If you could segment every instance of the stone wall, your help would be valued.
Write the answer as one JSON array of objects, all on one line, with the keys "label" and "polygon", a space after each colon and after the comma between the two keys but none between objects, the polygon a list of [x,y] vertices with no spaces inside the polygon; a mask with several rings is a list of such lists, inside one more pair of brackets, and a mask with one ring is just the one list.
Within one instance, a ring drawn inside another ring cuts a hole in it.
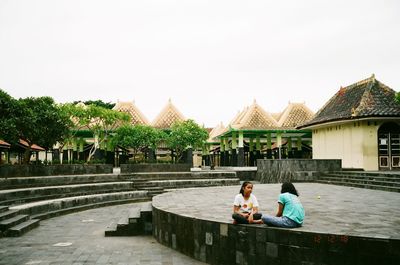
[{"label": "stone wall", "polygon": [[236,172],[236,176],[242,181],[252,181],[256,179],[257,169],[257,167],[215,167],[216,172],[217,171],[221,170],[226,171],[231,171]]},{"label": "stone wall", "polygon": [[121,170],[121,173],[146,172],[190,172],[191,166],[190,164],[121,164],[120,166]]},{"label": "stone wall", "polygon": [[40,176],[68,175],[93,174],[98,174],[113,173],[113,165],[109,164],[92,164],[88,165],[76,164],[67,164],[63,165],[0,165],[0,177],[3,178],[19,177]]},{"label": "stone wall", "polygon": [[321,232],[307,232],[269,227],[262,225],[236,225],[205,220],[183,216],[161,210],[153,207],[153,235],[158,242],[191,257],[206,263],[219,265],[270,264],[307,264],[312,265],[345,264],[354,265],[377,264],[399,264],[400,256],[398,249],[400,240],[385,238],[372,238],[355,236],[328,234]]},{"label": "stone wall", "polygon": [[286,181],[295,182],[313,181],[315,177],[319,172],[340,171],[342,170],[341,165],[341,160],[335,159],[280,159],[282,160],[274,159],[262,159],[257,161],[257,174],[256,179],[262,183],[281,183]]}]

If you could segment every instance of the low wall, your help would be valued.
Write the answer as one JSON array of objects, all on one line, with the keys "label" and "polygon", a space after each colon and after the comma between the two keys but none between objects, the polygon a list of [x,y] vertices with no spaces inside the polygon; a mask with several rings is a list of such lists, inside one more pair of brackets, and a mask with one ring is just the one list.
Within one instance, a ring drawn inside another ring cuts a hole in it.
[{"label": "low wall", "polygon": [[257,171],[257,167],[216,167],[215,170],[217,171],[221,170],[226,171],[232,171],[236,172],[236,176],[242,181],[252,181],[256,179]]},{"label": "low wall", "polygon": [[354,265],[377,264],[399,264],[400,256],[398,249],[400,241],[395,239],[374,238],[329,234],[321,232],[307,232],[269,227],[262,225],[236,225],[189,217],[175,214],[158,209],[153,203],[153,236],[160,243],[184,254],[206,263],[219,265],[246,264],[290,264],[327,265],[348,264]]},{"label": "low wall", "polygon": [[280,159],[282,160],[274,159],[262,159],[257,161],[257,172],[256,179],[262,183],[281,183],[287,181],[293,182],[310,181],[314,180],[315,176],[318,172],[341,171],[341,160],[335,159]]},{"label": "low wall", "polygon": [[3,178],[19,177],[40,176],[68,175],[94,174],[100,174],[113,173],[113,165],[109,164],[92,164],[88,165],[76,164],[67,164],[63,165],[0,165],[0,177]]},{"label": "low wall", "polygon": [[190,172],[191,166],[190,164],[185,164],[181,163],[183,164],[122,164],[120,165],[121,171],[121,173],[144,172]]}]

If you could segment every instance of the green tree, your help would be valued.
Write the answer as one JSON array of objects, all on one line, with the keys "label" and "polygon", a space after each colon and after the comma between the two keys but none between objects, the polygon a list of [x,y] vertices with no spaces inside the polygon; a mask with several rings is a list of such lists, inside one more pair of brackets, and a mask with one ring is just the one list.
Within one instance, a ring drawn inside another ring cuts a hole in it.
[{"label": "green tree", "polygon": [[158,144],[163,138],[163,133],[159,130],[147,125],[136,125],[132,126],[127,124],[118,128],[115,133],[113,140],[114,145],[119,145],[125,148],[131,148],[133,151],[133,157],[136,162],[136,155],[140,152],[144,152],[150,148],[155,148]]},{"label": "green tree", "polygon": [[[108,109],[112,109],[115,105],[115,103],[108,102],[104,102],[101,100],[90,100],[82,102],[86,105],[95,105],[99,107],[102,107]],[[82,101],[75,101],[74,100],[73,105],[75,105]]]},{"label": "green tree", "polygon": [[207,131],[192,120],[188,120],[184,121],[175,123],[172,125],[170,133],[167,139],[167,144],[170,148],[174,150],[176,155],[176,162],[179,162],[182,158],[184,151],[190,148],[196,149],[202,146],[207,139],[208,135]]},{"label": "green tree", "polygon": [[19,99],[18,101],[19,115],[15,125],[18,132],[19,139],[25,140],[28,144],[28,147],[25,152],[24,157],[24,163],[29,163],[30,159],[31,147],[34,143],[40,145],[46,149],[50,148],[68,132],[70,124],[68,117],[64,115],[51,97],[28,97],[30,98]]},{"label": "green tree", "polygon": [[78,131],[84,129],[88,130],[93,134],[94,138],[94,143],[92,147],[89,152],[87,162],[89,162],[96,151],[102,145],[109,140],[111,140],[111,133],[118,127],[130,121],[130,117],[128,114],[101,107],[94,105],[84,106],[73,105],[69,105],[67,108],[71,115],[72,119],[74,123],[74,130]]},{"label": "green tree", "polygon": [[19,107],[18,106],[18,101],[13,98],[4,91],[0,89],[0,138],[10,143],[14,143],[18,142],[19,137],[18,132],[16,125],[18,118]]},{"label": "green tree", "polygon": [[395,96],[395,100],[399,103],[400,103],[400,92],[396,92]]}]

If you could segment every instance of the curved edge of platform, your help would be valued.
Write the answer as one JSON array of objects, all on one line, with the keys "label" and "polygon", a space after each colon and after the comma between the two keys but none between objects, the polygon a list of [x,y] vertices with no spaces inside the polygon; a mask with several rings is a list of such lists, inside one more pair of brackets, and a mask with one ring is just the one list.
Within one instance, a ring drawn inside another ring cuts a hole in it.
[{"label": "curved edge of platform", "polygon": [[400,240],[394,239],[383,239],[302,231],[270,227],[263,225],[236,225],[184,216],[157,208],[153,206],[153,236],[160,243],[193,258],[211,264],[225,265],[240,264],[312,264],[399,264],[400,258]]}]

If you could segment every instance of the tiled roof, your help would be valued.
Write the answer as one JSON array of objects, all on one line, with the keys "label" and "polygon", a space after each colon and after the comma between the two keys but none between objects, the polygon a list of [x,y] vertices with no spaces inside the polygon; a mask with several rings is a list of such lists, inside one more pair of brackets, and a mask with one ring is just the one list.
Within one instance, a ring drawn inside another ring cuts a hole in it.
[{"label": "tiled roof", "polygon": [[282,114],[282,112],[280,113],[270,113],[273,118],[277,121],[279,121],[280,118]]},{"label": "tiled roof", "polygon": [[294,129],[299,125],[303,124],[313,118],[314,114],[304,103],[290,103],[289,101],[289,104],[284,111],[283,111],[278,123],[281,128],[290,129]]},{"label": "tiled roof", "polygon": [[278,127],[278,124],[274,118],[260,106],[254,101],[252,105],[245,109],[234,119],[230,125],[232,128],[239,129],[246,129],[250,130],[255,129],[274,129]]},{"label": "tiled roof", "polygon": [[11,145],[8,143],[2,140],[0,140],[0,147],[6,148],[10,148]]},{"label": "tiled roof", "polygon": [[178,121],[185,121],[186,119],[180,112],[172,103],[170,99],[167,104],[161,111],[152,123],[152,126],[156,128],[162,129],[166,129],[170,128],[172,124]]},{"label": "tiled roof", "polygon": [[317,112],[312,120],[300,126],[301,127],[305,127],[313,125],[320,124],[332,121],[345,120],[372,117],[400,117],[400,104],[395,101],[395,94],[396,92],[376,79],[373,74],[371,77],[346,87],[341,87],[337,93]]},{"label": "tiled roof", "polygon": [[[32,144],[30,147],[32,151],[44,151],[46,150],[42,147],[35,144]],[[28,142],[27,142],[24,140],[20,139],[19,142],[20,145],[25,148],[28,148],[29,146]]]},{"label": "tiled roof", "polygon": [[219,124],[214,128],[213,128],[209,134],[209,138],[208,139],[206,142],[219,142],[219,141],[216,137],[220,135],[226,131],[226,127],[224,126],[222,122]]},{"label": "tiled roof", "polygon": [[135,125],[138,124],[143,125],[147,125],[150,123],[149,122],[145,116],[142,113],[134,104],[134,102],[119,102],[119,100],[115,106],[114,106],[113,110],[118,110],[116,111],[124,112],[130,115],[131,119],[131,124]]}]

